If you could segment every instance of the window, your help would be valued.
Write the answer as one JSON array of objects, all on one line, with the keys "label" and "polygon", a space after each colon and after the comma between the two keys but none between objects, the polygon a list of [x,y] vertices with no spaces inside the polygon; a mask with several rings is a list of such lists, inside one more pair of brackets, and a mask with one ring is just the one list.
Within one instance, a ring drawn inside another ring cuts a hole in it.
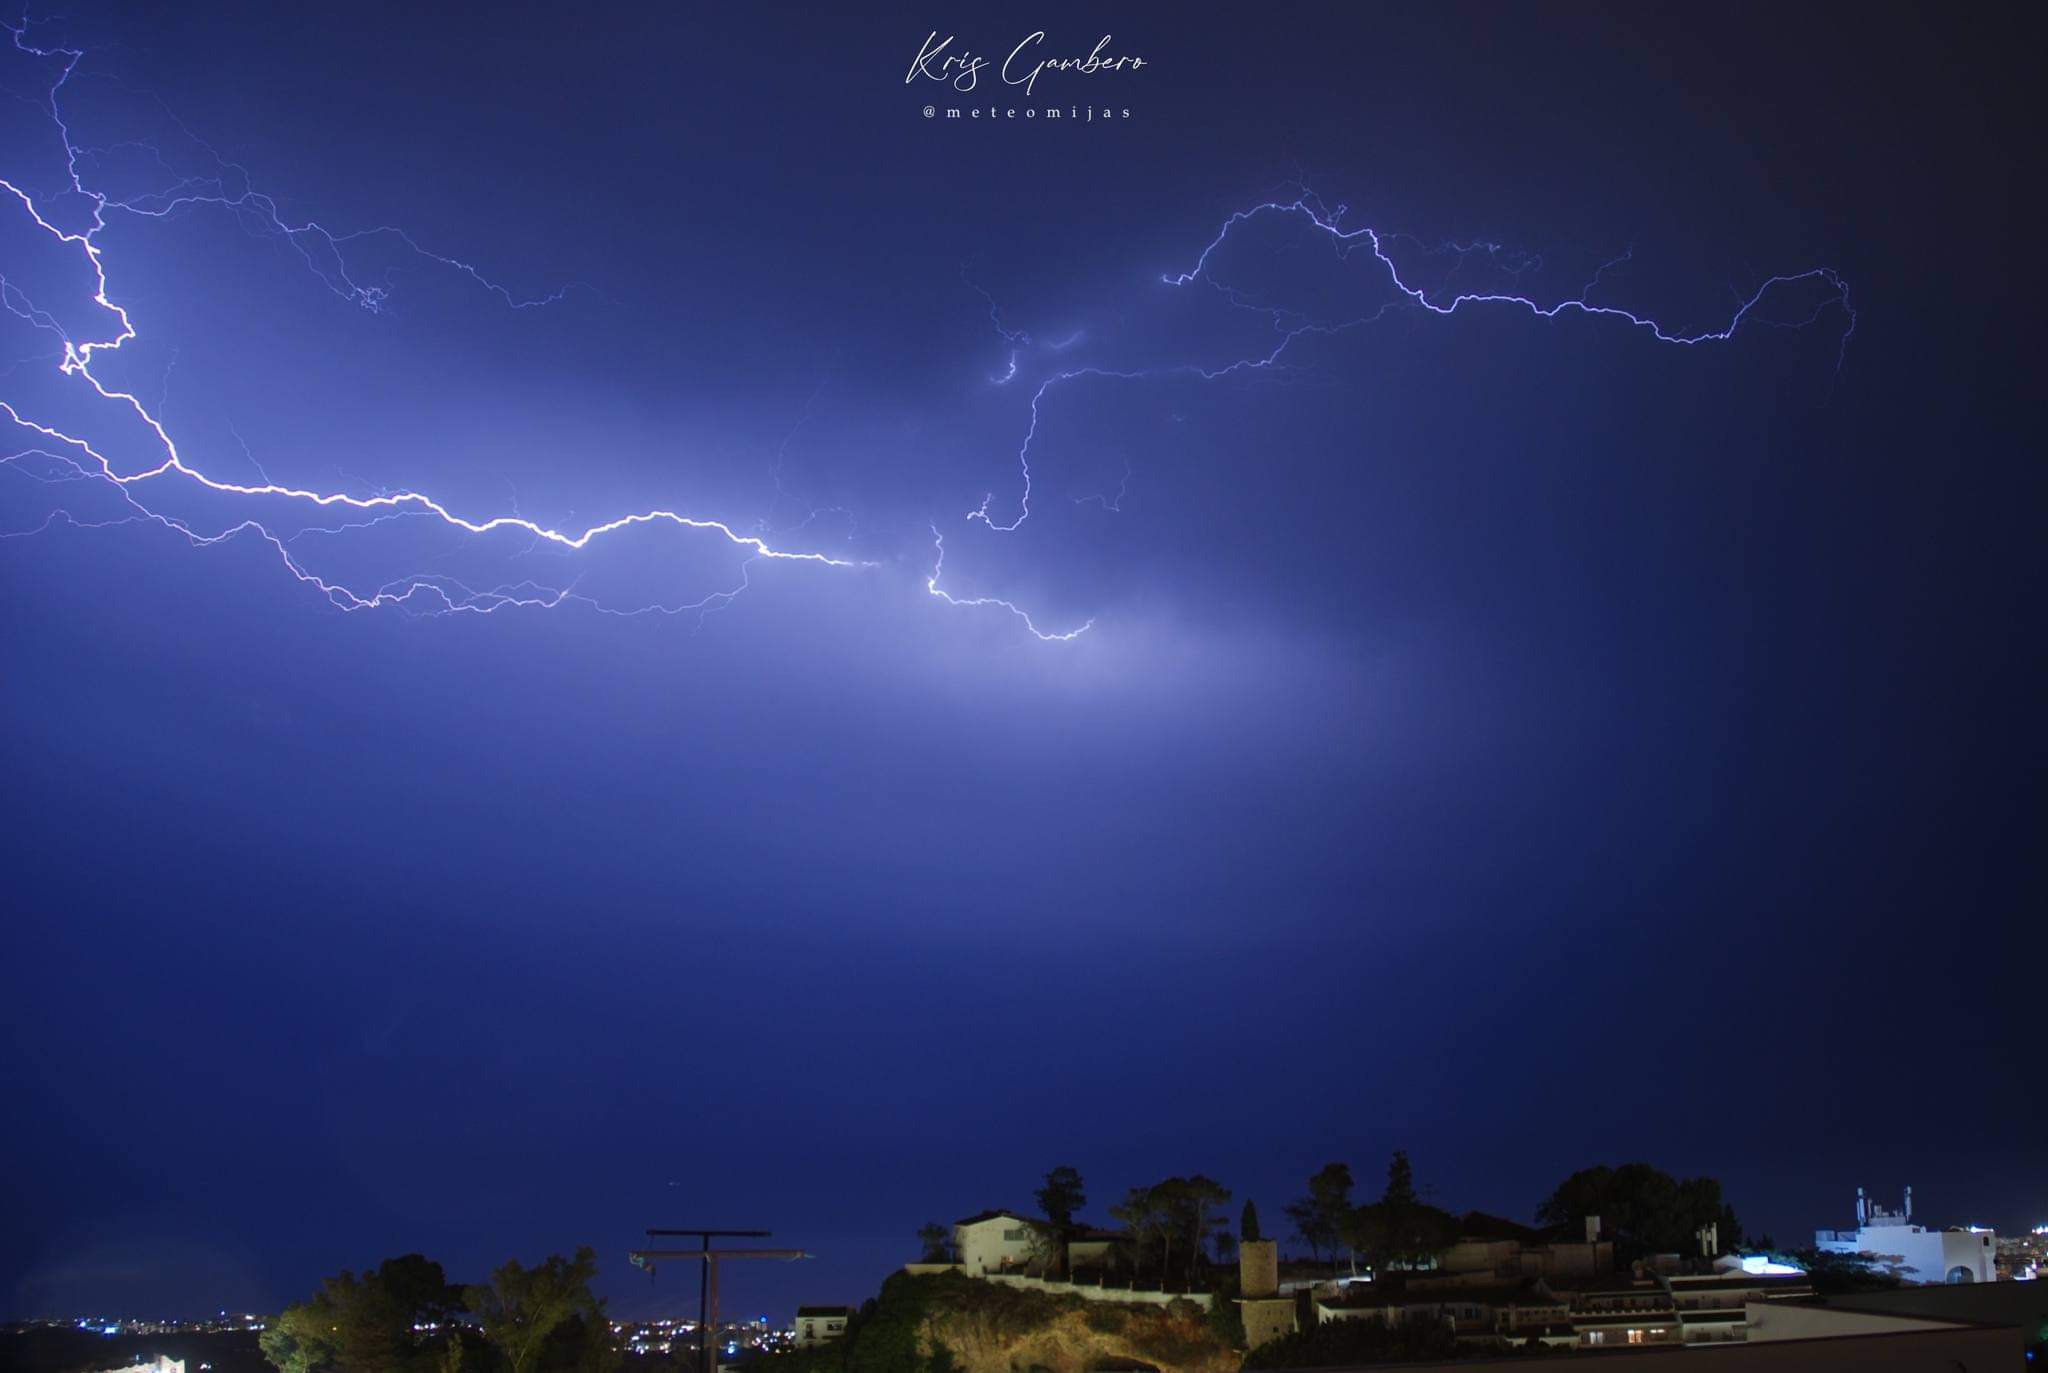
[{"label": "window", "polygon": [[1021,1227],[1005,1229],[1003,1235],[1004,1241],[1021,1241],[1025,1239],[1025,1230]]}]

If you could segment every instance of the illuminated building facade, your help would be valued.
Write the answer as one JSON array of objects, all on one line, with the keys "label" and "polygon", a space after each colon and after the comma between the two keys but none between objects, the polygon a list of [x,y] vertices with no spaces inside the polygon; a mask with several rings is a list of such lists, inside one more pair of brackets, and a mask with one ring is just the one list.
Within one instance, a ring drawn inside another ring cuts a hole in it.
[{"label": "illuminated building facade", "polygon": [[1912,1223],[1912,1189],[1907,1186],[1901,1209],[1893,1212],[1867,1200],[1863,1188],[1857,1191],[1857,1229],[1816,1231],[1816,1249],[1825,1253],[1867,1256],[1874,1267],[1916,1284],[1990,1282],[1996,1279],[1997,1236],[1991,1230],[1979,1228],[1931,1230]]}]

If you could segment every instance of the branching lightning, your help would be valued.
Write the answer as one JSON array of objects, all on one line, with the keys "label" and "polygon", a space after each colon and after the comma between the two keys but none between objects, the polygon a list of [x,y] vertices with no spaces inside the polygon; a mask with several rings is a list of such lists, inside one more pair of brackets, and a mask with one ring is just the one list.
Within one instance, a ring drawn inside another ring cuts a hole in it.
[{"label": "branching lightning", "polygon": [[[104,402],[127,409],[153,436],[163,458],[136,471],[117,471],[111,460],[85,440],[23,415],[12,402],[0,398],[0,409],[13,424],[47,442],[0,459],[13,467],[34,456],[115,487],[132,513],[113,523],[153,521],[204,547],[247,533],[269,543],[293,577],[318,589],[332,604],[347,610],[413,606],[417,599],[440,611],[490,612],[511,606],[552,607],[576,598],[572,587],[550,588],[528,582],[477,589],[434,573],[411,576],[361,591],[317,575],[288,546],[305,532],[342,533],[403,515],[426,516],[474,536],[512,530],[566,550],[581,550],[598,538],[635,526],[660,524],[715,534],[744,553],[739,586],[684,604],[651,603],[628,610],[597,606],[616,614],[718,609],[746,588],[746,562],[767,559],[858,569],[872,564],[772,546],[759,534],[742,533],[723,521],[656,507],[574,530],[558,529],[515,514],[473,519],[420,492],[398,491],[362,496],[262,481],[248,484],[212,476],[187,460],[164,423],[136,394],[107,385],[92,371],[95,355],[115,352],[139,334],[128,310],[111,298],[107,262],[100,238],[114,213],[160,218],[190,206],[211,206],[250,216],[292,245],[321,279],[344,298],[374,313],[385,309],[389,288],[357,282],[349,275],[344,245],[371,235],[393,235],[415,253],[467,276],[517,310],[561,300],[563,290],[538,298],[521,298],[460,259],[428,251],[403,230],[390,226],[338,235],[312,221],[294,225],[281,217],[274,199],[246,186],[231,195],[222,179],[181,178],[171,191],[121,200],[86,185],[80,164],[86,153],[74,140],[62,109],[62,92],[85,57],[83,49],[34,46],[26,22],[7,28],[18,52],[60,65],[48,94],[48,113],[63,143],[68,191],[89,205],[89,227],[66,230],[46,216],[32,193],[3,176],[0,182],[38,229],[82,254],[93,279],[92,301],[115,325],[108,338],[77,340],[5,277],[0,277],[0,304],[35,328],[55,334],[63,343],[59,371],[84,383]],[[275,498],[345,515],[355,511],[375,517],[281,535],[252,517],[210,534],[148,506],[138,494],[145,483],[176,477],[218,494],[246,498]],[[61,519],[85,524],[60,511],[38,528]]]},{"label": "branching lightning", "polygon": [[[0,398],[0,411],[27,445],[0,455],[0,465],[43,483],[94,483],[118,493],[121,514],[94,520],[61,508],[37,525],[1,537],[36,534],[62,521],[87,527],[147,522],[173,531],[199,547],[247,536],[267,544],[291,576],[343,610],[394,608],[432,614],[557,607],[572,600],[611,615],[705,613],[731,604],[749,585],[751,564],[770,560],[846,571],[876,568],[878,563],[774,544],[764,522],[749,533],[724,520],[667,508],[646,509],[578,527],[557,527],[513,512],[475,517],[415,489],[340,492],[274,481],[242,443],[240,456],[258,480],[229,480],[186,456],[156,407],[95,374],[95,361],[140,337],[134,318],[113,296],[104,233],[116,216],[159,220],[185,210],[217,210],[289,245],[329,290],[373,314],[389,308],[391,282],[361,279],[350,267],[349,248],[372,238],[388,238],[425,260],[462,275],[518,311],[562,301],[568,288],[533,297],[516,293],[464,259],[432,251],[395,225],[338,233],[311,219],[294,223],[240,165],[227,161],[179,126],[214,162],[204,177],[175,172],[154,145],[142,144],[172,181],[158,190],[122,197],[89,184],[87,165],[107,150],[80,147],[66,118],[63,96],[86,56],[84,49],[33,44],[28,19],[6,26],[17,54],[56,68],[47,88],[46,112],[63,151],[64,183],[47,197],[3,176],[0,187],[34,228],[81,259],[89,274],[91,305],[108,324],[99,337],[79,338],[0,273],[0,308],[60,343],[56,370],[144,429],[157,455],[126,471],[86,439]],[[1720,327],[1687,333],[1618,306],[1593,303],[1591,293],[1626,255],[1601,266],[1576,297],[1547,303],[1510,291],[1465,290],[1435,294],[1405,277],[1393,249],[1405,237],[1364,226],[1346,228],[1344,208],[1328,209],[1305,189],[1291,200],[1270,200],[1231,214],[1187,269],[1160,277],[1168,288],[1210,285],[1234,308],[1266,316],[1274,329],[1272,345],[1219,363],[1129,368],[1095,364],[1052,370],[1033,388],[1016,457],[1021,485],[1012,518],[998,518],[992,491],[964,518],[995,532],[1014,532],[1032,515],[1033,455],[1044,408],[1055,389],[1090,380],[1116,384],[1180,376],[1205,381],[1282,368],[1299,340],[1358,329],[1402,308],[1444,317],[1468,308],[1506,306],[1551,321],[1568,312],[1618,321],[1664,344],[1694,346],[1730,340],[1746,322],[1801,328],[1838,309],[1844,319],[1836,370],[1857,322],[1846,283],[1826,267],[1767,278]],[[574,554],[619,531],[654,525],[718,540],[739,555],[736,584],[693,599],[619,606],[579,592],[575,579],[557,586],[530,579],[477,587],[451,575],[421,571],[375,585],[352,585],[313,570],[303,550],[406,519],[462,536],[525,535],[529,550]],[[1211,261],[1234,232],[1259,217],[1296,220],[1344,259],[1362,248],[1390,291],[1378,309],[1332,323],[1266,304],[1218,278]],[[292,531],[253,513],[209,531],[145,498],[174,484],[265,509],[289,506],[306,518]],[[1053,341],[1008,324],[995,298],[962,270],[962,282],[982,298],[1008,361],[990,383],[1004,386],[1019,378],[1026,356],[1040,350],[1059,354],[1083,341],[1081,331]],[[927,594],[953,607],[1007,610],[1039,642],[1070,642],[1093,627],[1045,630],[1014,601],[991,595],[956,595],[940,588],[946,541],[935,525]],[[1804,320],[1768,319],[1764,304],[1775,292],[1803,284],[1822,292]],[[1460,261],[1481,254],[1512,279],[1539,265],[1491,243],[1444,244]],[[1119,511],[1132,477],[1128,459],[1116,493],[1073,498]],[[75,225],[49,205],[73,199],[85,209]]]},{"label": "branching lightning", "polygon": [[957,597],[941,589],[939,583],[944,561],[944,539],[935,524],[932,528],[934,544],[934,564],[926,583],[928,593],[956,607],[999,607],[1017,617],[1034,637],[1045,642],[1065,642],[1073,640],[1093,627],[1094,621],[1090,619],[1077,628],[1059,633],[1040,629],[1029,613],[1011,601],[995,597]]},{"label": "branching lightning", "polygon": [[[1071,368],[1048,374],[1032,394],[1026,431],[1017,453],[1021,485],[1016,516],[1005,523],[992,514],[993,492],[966,516],[998,532],[1014,532],[1030,517],[1033,488],[1031,453],[1046,398],[1053,389],[1087,378],[1130,380],[1191,377],[1212,382],[1235,373],[1279,368],[1290,348],[1304,337],[1336,335],[1377,322],[1398,306],[1417,308],[1436,316],[1450,316],[1469,306],[1508,306],[1549,321],[1568,313],[1616,319],[1650,334],[1658,343],[1687,346],[1729,341],[1745,323],[1804,329],[1834,309],[1845,319],[1835,362],[1838,374],[1857,323],[1848,285],[1833,268],[1823,267],[1769,277],[1738,305],[1724,326],[1688,333],[1670,329],[1651,317],[1588,299],[1608,271],[1633,258],[1632,250],[1601,264],[1577,296],[1544,304],[1533,297],[1512,292],[1462,291],[1441,299],[1404,277],[1388,246],[1409,236],[1364,227],[1343,228],[1347,207],[1327,208],[1305,189],[1292,200],[1263,202],[1231,214],[1188,270],[1162,274],[1161,281],[1170,287],[1210,284],[1235,307],[1269,317],[1278,337],[1271,349],[1207,368],[1192,364],[1121,371],[1098,367]],[[1365,246],[1392,293],[1389,301],[1370,313],[1337,322],[1319,322],[1284,309],[1258,303],[1212,274],[1209,261],[1237,228],[1261,216],[1296,217],[1328,240],[1340,259]],[[1803,319],[1777,320],[1765,318],[1760,309],[1773,292],[1806,283],[1817,283],[1822,291]],[[1512,278],[1540,267],[1539,259],[1516,257],[1503,264],[1506,249],[1495,243],[1445,243],[1435,251],[1456,254],[1460,266],[1470,256],[1485,255]],[[989,304],[990,315],[1004,339],[1029,345],[1029,335],[1005,328],[993,297],[976,285]],[[1008,372],[996,380],[1007,383],[1018,373],[1018,353],[1011,352]],[[1097,495],[1105,508],[1121,507]]]}]

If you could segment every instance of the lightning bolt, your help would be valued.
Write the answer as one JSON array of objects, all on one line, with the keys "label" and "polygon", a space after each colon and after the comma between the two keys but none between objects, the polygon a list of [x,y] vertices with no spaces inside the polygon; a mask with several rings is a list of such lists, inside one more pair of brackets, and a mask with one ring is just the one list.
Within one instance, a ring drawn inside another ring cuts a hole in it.
[{"label": "lightning bolt", "polygon": [[[350,247],[380,237],[467,279],[518,311],[562,301],[570,286],[539,296],[518,295],[463,258],[432,251],[399,226],[337,232],[314,220],[292,221],[248,173],[178,126],[215,164],[208,176],[179,175],[153,145],[140,143],[174,179],[163,189],[122,197],[89,185],[83,164],[102,151],[80,147],[64,112],[64,92],[87,55],[83,49],[35,44],[28,18],[5,26],[19,55],[57,67],[44,104],[64,154],[64,184],[52,201],[75,197],[85,208],[81,224],[68,228],[36,193],[3,176],[0,188],[37,229],[81,259],[90,274],[92,304],[109,325],[101,337],[79,338],[0,273],[0,308],[60,342],[57,372],[85,386],[101,404],[140,423],[159,455],[127,471],[88,441],[0,399],[0,414],[27,438],[25,447],[0,456],[0,464],[43,483],[96,482],[118,493],[122,514],[90,520],[63,509],[11,537],[34,534],[61,522],[92,528],[143,522],[163,527],[203,548],[248,535],[270,547],[290,575],[345,611],[391,608],[426,613],[489,613],[508,608],[554,608],[572,601],[615,615],[706,613],[729,605],[748,588],[753,563],[783,562],[844,571],[877,568],[877,563],[780,545],[763,525],[748,533],[728,521],[666,508],[649,508],[584,526],[557,527],[513,513],[473,516],[414,489],[339,492],[273,481],[242,444],[242,456],[259,480],[229,480],[187,458],[156,408],[95,374],[95,361],[140,337],[128,309],[113,298],[103,235],[115,215],[157,220],[191,208],[220,211],[290,246],[328,290],[372,314],[389,308],[391,284],[362,278],[350,267]],[[1509,307],[1549,321],[1571,311],[1641,329],[1659,343],[1690,346],[1727,341],[1747,322],[1802,328],[1837,308],[1846,320],[1835,361],[1838,373],[1857,320],[1846,283],[1829,267],[1769,277],[1717,328],[1688,333],[1590,297],[1619,258],[1603,265],[1576,297],[1546,303],[1515,292],[1471,290],[1437,295],[1405,278],[1392,248],[1408,236],[1345,224],[1346,208],[1328,209],[1305,188],[1291,200],[1269,200],[1231,214],[1186,271],[1160,276],[1167,287],[1209,284],[1235,308],[1263,314],[1275,329],[1271,347],[1213,365],[1122,368],[1094,364],[1052,371],[1034,388],[1016,457],[1021,483],[1013,519],[997,518],[992,491],[964,518],[996,532],[1014,532],[1031,516],[1033,490],[1032,458],[1044,407],[1055,390],[1088,380],[1125,383],[1179,376],[1207,381],[1288,367],[1287,353],[1300,339],[1360,329],[1403,307],[1445,317],[1467,308]],[[464,537],[523,536],[529,550],[577,553],[608,536],[646,525],[710,537],[739,555],[737,583],[691,600],[613,606],[575,589],[526,580],[479,587],[444,573],[412,573],[376,585],[352,586],[313,570],[301,548],[403,520],[421,521]],[[1218,278],[1210,262],[1235,230],[1260,217],[1292,219],[1327,241],[1341,261],[1362,250],[1392,290],[1385,305],[1357,317],[1329,323],[1265,304]],[[302,512],[305,524],[289,533],[253,515],[207,532],[145,498],[174,483],[241,502],[277,504]],[[1040,642],[1070,642],[1094,627],[1047,630],[1014,601],[990,595],[959,596],[941,588],[946,540],[933,525],[933,561],[925,592],[954,608],[1004,610]],[[1034,350],[1062,353],[1084,338],[1040,339],[1007,323],[995,298],[962,269],[962,281],[985,301],[990,323],[1008,350],[1007,369],[990,383],[1008,385]],[[1771,319],[1763,304],[1774,292],[1812,283],[1824,289],[1805,319]],[[1486,257],[1513,279],[1540,264],[1490,243],[1449,243],[1435,251]],[[1118,511],[1132,476],[1128,462],[1116,496],[1081,497]]]},{"label": "lightning bolt", "polygon": [[[1731,340],[1745,323],[1797,329],[1813,324],[1833,309],[1845,319],[1837,347],[1836,374],[1841,370],[1858,318],[1847,284],[1834,268],[1822,267],[1768,277],[1741,301],[1724,325],[1689,333],[1668,328],[1652,317],[1588,299],[1609,270],[1632,259],[1632,250],[1602,264],[1578,295],[1546,304],[1529,295],[1497,291],[1462,291],[1441,299],[1405,278],[1388,245],[1413,237],[1364,226],[1344,228],[1347,207],[1327,208],[1305,187],[1293,200],[1264,202],[1230,214],[1187,271],[1162,273],[1161,283],[1176,288],[1205,283],[1220,291],[1232,306],[1268,316],[1278,336],[1272,348],[1208,368],[1192,364],[1123,371],[1094,366],[1054,371],[1034,390],[1017,456],[1021,485],[1015,517],[1004,523],[991,513],[993,492],[966,516],[998,532],[1014,532],[1030,517],[1033,488],[1031,454],[1046,399],[1053,390],[1086,379],[1138,380],[1189,377],[1212,382],[1236,373],[1278,369],[1292,346],[1305,337],[1336,335],[1378,322],[1396,308],[1409,307],[1443,318],[1470,307],[1505,306],[1548,321],[1572,313],[1618,321],[1648,333],[1658,343],[1691,347]],[[1363,247],[1391,289],[1390,301],[1368,314],[1332,323],[1310,320],[1295,312],[1257,303],[1243,292],[1214,278],[1209,262],[1237,228],[1263,216],[1297,219],[1328,241],[1341,261]],[[1433,250],[1456,254],[1459,268],[1471,256],[1484,255],[1512,277],[1540,268],[1540,259],[1509,254],[1499,243],[1451,243]],[[1822,289],[1803,319],[1767,319],[1761,309],[1774,292],[1814,283]],[[1005,329],[993,298],[978,286],[1003,337],[1029,345],[1029,334]],[[1012,351],[1005,383],[1019,371],[1018,353]]]},{"label": "lightning bolt", "polygon": [[1077,638],[1094,626],[1093,618],[1072,631],[1052,632],[1040,629],[1029,613],[1011,601],[995,597],[956,597],[940,588],[939,583],[944,561],[944,539],[935,524],[931,529],[934,542],[934,565],[925,585],[929,594],[955,607],[997,607],[1006,610],[1021,621],[1029,633],[1042,642],[1067,642]]},{"label": "lightning bolt", "polygon": [[[520,583],[478,590],[448,577],[423,573],[360,592],[312,572],[288,547],[306,532],[340,534],[401,515],[421,515],[473,536],[512,531],[567,551],[581,550],[606,535],[645,524],[715,534],[744,554],[740,585],[679,606],[654,603],[628,610],[597,606],[623,614],[715,609],[728,603],[747,587],[746,564],[762,559],[848,569],[873,567],[873,563],[772,546],[762,535],[742,532],[724,521],[657,507],[575,529],[556,528],[515,514],[472,518],[421,492],[399,491],[362,496],[277,483],[232,481],[211,475],[188,460],[161,418],[137,394],[108,385],[92,370],[96,355],[115,353],[140,334],[128,310],[112,298],[102,236],[113,213],[161,218],[186,207],[209,206],[248,216],[295,247],[318,277],[345,299],[374,313],[386,309],[389,288],[357,281],[349,273],[344,247],[366,237],[389,234],[423,257],[467,276],[517,310],[554,303],[567,292],[521,298],[461,259],[428,251],[404,230],[390,226],[339,235],[312,221],[294,224],[281,217],[274,199],[245,185],[232,193],[221,179],[182,178],[170,191],[121,200],[87,185],[80,164],[84,156],[64,116],[61,95],[87,54],[83,49],[34,46],[27,20],[6,27],[18,52],[60,64],[47,96],[47,109],[65,150],[66,191],[89,205],[87,228],[65,229],[45,214],[33,193],[4,176],[0,183],[38,229],[81,254],[92,276],[92,302],[115,324],[107,338],[76,339],[11,281],[0,275],[0,306],[63,344],[59,372],[86,384],[98,398],[140,420],[162,455],[160,462],[124,472],[88,441],[26,416],[10,401],[0,398],[0,415],[44,441],[0,459],[16,468],[36,457],[68,470],[68,478],[39,473],[39,479],[93,479],[118,491],[130,513],[112,521],[86,521],[58,511],[29,534],[60,520],[87,527],[148,521],[180,533],[196,546],[211,546],[248,533],[270,545],[290,574],[345,610],[414,606],[416,600],[435,610],[485,613],[512,606],[549,608],[577,598],[571,589]],[[218,495],[280,499],[324,512],[368,514],[372,519],[315,525],[287,537],[252,517],[211,534],[151,507],[138,495],[146,483],[177,478]]]}]

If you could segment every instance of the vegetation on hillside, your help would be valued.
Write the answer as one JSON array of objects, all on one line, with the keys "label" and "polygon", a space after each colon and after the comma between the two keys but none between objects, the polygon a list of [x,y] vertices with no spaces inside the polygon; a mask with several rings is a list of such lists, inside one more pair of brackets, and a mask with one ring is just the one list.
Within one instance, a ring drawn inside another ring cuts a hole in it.
[{"label": "vegetation on hillside", "polygon": [[415,1253],[390,1260],[360,1275],[346,1271],[326,1280],[308,1300],[287,1306],[260,1336],[261,1352],[280,1373],[610,1373],[619,1366],[602,1302],[589,1289],[597,1269],[593,1250],[584,1246],[572,1257],[552,1256],[530,1269],[513,1259],[492,1273],[487,1283],[458,1288],[447,1281],[441,1266]]},{"label": "vegetation on hillside", "polygon": [[[1707,1225],[1717,1226],[1719,1246],[1725,1251],[1741,1244],[1742,1232],[1717,1180],[1705,1177],[1677,1179],[1647,1163],[1585,1168],[1567,1177],[1537,1209],[1536,1219],[1570,1239],[1582,1238],[1587,1217],[1599,1216],[1603,1237],[1614,1241],[1616,1261],[1623,1264],[1656,1253],[1698,1254],[1698,1232]],[[1397,1150],[1389,1161],[1386,1185],[1379,1202],[1354,1204],[1352,1171],[1344,1162],[1329,1163],[1308,1179],[1306,1194],[1285,1208],[1294,1236],[1316,1261],[1327,1258],[1334,1267],[1347,1256],[1355,1269],[1361,1258],[1374,1269],[1420,1265],[1457,1239],[1457,1217],[1421,1199],[1407,1154]]]},{"label": "vegetation on hillside", "polygon": [[1566,1178],[1536,1212],[1539,1223],[1565,1227],[1578,1239],[1587,1216],[1599,1216],[1604,1236],[1613,1238],[1617,1260],[1624,1263],[1656,1253],[1698,1254],[1697,1231],[1710,1224],[1717,1227],[1720,1246],[1733,1249],[1743,1239],[1734,1211],[1723,1199],[1718,1180],[1702,1177],[1679,1180],[1646,1163],[1636,1162],[1612,1167],[1600,1165],[1577,1172]]},{"label": "vegetation on hillside", "polygon": [[1055,1373],[1111,1368],[1228,1372],[1238,1367],[1238,1354],[1198,1305],[1183,1301],[1164,1306],[1111,1304],[982,1281],[956,1273],[922,1274],[896,1273],[850,1322],[845,1336],[831,1343],[761,1358],[752,1366],[771,1373],[1006,1373],[1013,1368],[1033,1368]]},{"label": "vegetation on hillside", "polygon": [[1455,1239],[1455,1217],[1420,1200],[1409,1160],[1404,1151],[1395,1151],[1389,1162],[1386,1185],[1378,1202],[1354,1205],[1351,1199],[1353,1183],[1349,1165],[1334,1161],[1308,1179],[1308,1194],[1285,1208],[1296,1237],[1309,1247],[1312,1260],[1328,1256],[1334,1268],[1341,1251],[1355,1273],[1361,1257],[1374,1269],[1422,1262]]}]

